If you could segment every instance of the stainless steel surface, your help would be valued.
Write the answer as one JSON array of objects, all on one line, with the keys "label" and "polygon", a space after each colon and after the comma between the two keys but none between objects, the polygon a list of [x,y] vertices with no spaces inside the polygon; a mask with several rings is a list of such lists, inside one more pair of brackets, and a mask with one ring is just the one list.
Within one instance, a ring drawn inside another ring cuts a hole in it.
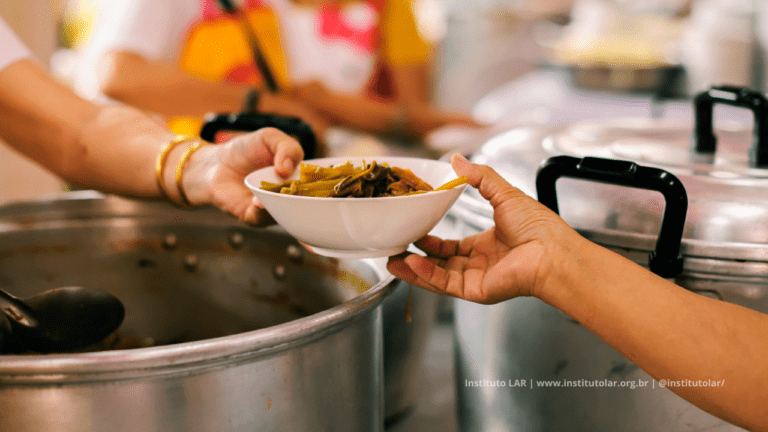
[{"label": "stainless steel surface", "polygon": [[115,294],[126,306],[126,320],[119,331],[160,346],[135,349],[72,354],[3,356],[0,365],[0,415],[3,430],[55,431],[217,431],[274,430],[339,431],[382,430],[384,421],[382,312],[379,306],[393,288],[393,279],[374,261],[335,260],[296,252],[297,243],[279,229],[250,229],[216,211],[187,212],[158,204],[109,199],[59,200],[0,208],[0,279],[9,290],[23,296],[25,286],[88,285]]},{"label": "stainless steel surface", "polygon": [[387,427],[385,432],[457,432],[455,375],[453,357],[453,330],[451,322],[438,322],[433,326],[424,342],[426,349],[424,360],[420,363],[413,380],[414,386],[418,388],[418,396],[412,412],[403,419]]},{"label": "stainless steel surface", "polygon": [[642,68],[598,66],[578,65],[567,65],[566,68],[570,74],[575,85],[580,88],[611,91],[646,92],[657,90],[663,85],[664,75],[667,67],[662,66]]},{"label": "stainless steel surface", "polygon": [[[510,430],[519,431],[566,430],[612,431],[616,430],[733,431],[743,430],[703,412],[666,389],[622,355],[566,315],[536,299],[520,298],[489,307],[461,301],[455,301],[455,344],[458,415],[460,428],[464,432]],[[599,123],[585,122],[559,127],[534,126],[512,130],[487,142],[471,159],[493,166],[510,182],[535,198],[535,174],[540,162],[553,155],[593,156],[634,160],[639,163],[666,169],[679,177],[687,189],[690,204],[682,246],[683,271],[674,281],[687,290],[768,313],[768,236],[764,227],[768,225],[768,170],[746,168],[746,147],[752,142],[744,128],[722,129],[714,166],[689,161],[687,149],[690,132],[690,125],[645,120],[638,122]],[[557,185],[562,217],[589,239],[643,265],[648,265],[648,252],[654,249],[664,203],[660,194],[563,178]],[[491,208],[474,190],[467,190],[450,212],[462,236],[476,233],[493,225]]]},{"label": "stainless steel surface", "polygon": [[[665,388],[621,354],[564,314],[536,299],[519,298],[496,305],[487,306],[461,301],[455,302],[456,326],[456,381],[460,431],[503,431],[530,432],[567,430],[578,431],[703,431],[743,431],[702,411]],[[504,382],[504,388],[494,383]]]},{"label": "stainless steel surface", "polygon": [[[408,432],[415,431],[432,432],[457,432],[455,377],[453,349],[452,299],[432,293],[417,287],[413,287],[413,319],[411,323],[405,323],[403,319],[403,300],[407,299],[405,294],[409,286],[401,281],[395,293],[385,300],[385,316],[388,307],[395,312],[393,322],[411,330],[402,337],[392,337],[390,332],[385,332],[385,353],[393,346],[395,352],[411,352],[405,357],[410,360],[399,368],[402,372],[400,385],[395,384],[395,388],[406,388],[406,392],[395,395],[388,391],[386,403],[398,396],[405,399],[394,399],[396,406],[408,406],[400,415],[389,417],[386,423],[386,432]],[[451,215],[447,215],[429,234],[444,238],[459,238],[455,223]],[[387,370],[393,360],[385,354],[385,377],[388,375]],[[387,377],[385,387],[391,385],[391,380]],[[396,307],[387,306],[391,303],[400,305]],[[389,321],[385,317],[385,329]]]},{"label": "stainless steel surface", "polygon": [[384,371],[385,393],[385,409],[387,424],[393,424],[403,419],[416,409],[420,387],[418,378],[426,355],[427,341],[436,319],[439,295],[410,285],[399,279],[397,284],[391,295],[384,302],[382,307],[384,327]]}]

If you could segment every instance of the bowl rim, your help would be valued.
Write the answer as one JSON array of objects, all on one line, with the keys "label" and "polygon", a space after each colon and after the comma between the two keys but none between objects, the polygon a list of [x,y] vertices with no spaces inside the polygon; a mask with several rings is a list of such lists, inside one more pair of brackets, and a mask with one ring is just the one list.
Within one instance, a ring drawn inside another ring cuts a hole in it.
[{"label": "bowl rim", "polygon": [[[283,194],[276,192],[268,191],[254,185],[249,180],[255,173],[259,173],[274,168],[271,166],[267,166],[251,172],[245,177],[244,181],[247,187],[256,194],[263,194],[269,196],[279,196],[288,199],[301,199],[317,201],[348,202],[368,202],[372,200],[378,201],[382,198],[393,199],[416,199],[426,194],[417,194],[400,196],[382,197],[358,197],[353,200],[341,200],[337,197],[317,197]],[[354,157],[331,157],[311,159],[302,161],[301,164],[308,163],[315,161],[329,161],[344,160],[344,162],[354,159],[365,160],[386,159],[386,161],[404,160],[434,163],[435,165],[452,167],[449,162],[435,159],[395,156],[356,156]],[[439,191],[428,191],[432,195],[448,193],[459,188],[463,189],[467,183],[464,183],[453,188]],[[460,177],[456,173],[452,171],[455,179]],[[442,185],[433,186],[438,187]]]}]

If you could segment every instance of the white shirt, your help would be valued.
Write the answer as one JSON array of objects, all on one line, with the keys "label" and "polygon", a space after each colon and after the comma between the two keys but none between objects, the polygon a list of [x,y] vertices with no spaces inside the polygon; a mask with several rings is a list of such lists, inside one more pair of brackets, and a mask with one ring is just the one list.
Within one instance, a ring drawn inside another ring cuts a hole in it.
[{"label": "white shirt", "polygon": [[[374,71],[377,58],[376,53],[357,46],[344,39],[327,38],[322,35],[319,26],[319,14],[315,9],[296,5],[292,0],[267,0],[278,16],[281,24],[282,40],[291,79],[295,84],[317,80],[332,90],[350,94],[358,94],[364,89]],[[378,14],[370,5],[363,3],[353,3],[342,7],[341,18],[347,25],[363,29],[378,25]]]},{"label": "white shirt", "polygon": [[4,69],[11,64],[22,59],[31,57],[31,53],[29,50],[20,40],[7,24],[5,21],[0,18],[0,70]]},{"label": "white shirt", "polygon": [[102,102],[106,101],[100,90],[101,60],[103,56],[112,51],[126,51],[135,53],[151,60],[175,63],[180,55],[188,28],[201,13],[201,2],[197,0],[100,0],[96,26],[86,46],[81,49],[74,75],[74,88],[86,99],[98,99]]}]

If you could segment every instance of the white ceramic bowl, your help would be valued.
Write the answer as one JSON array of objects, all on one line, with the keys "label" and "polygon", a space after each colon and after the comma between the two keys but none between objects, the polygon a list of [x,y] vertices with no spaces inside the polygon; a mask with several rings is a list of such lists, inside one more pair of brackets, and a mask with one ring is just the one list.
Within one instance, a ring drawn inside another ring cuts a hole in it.
[{"label": "white ceramic bowl", "polygon": [[[280,226],[314,252],[321,255],[344,258],[371,258],[395,255],[405,251],[410,243],[426,235],[444,216],[465,188],[466,183],[449,190],[397,197],[359,198],[321,198],[289,195],[260,190],[262,180],[274,183],[285,181],[276,174],[273,167],[266,167],[247,175],[245,182]],[[340,157],[309,160],[304,163],[327,167],[352,162],[354,166],[360,166],[363,160],[369,163],[373,161],[411,170],[416,175],[435,188],[457,177],[449,163],[435,160],[400,157],[371,156],[367,157]],[[289,179],[299,179],[298,168]]]}]

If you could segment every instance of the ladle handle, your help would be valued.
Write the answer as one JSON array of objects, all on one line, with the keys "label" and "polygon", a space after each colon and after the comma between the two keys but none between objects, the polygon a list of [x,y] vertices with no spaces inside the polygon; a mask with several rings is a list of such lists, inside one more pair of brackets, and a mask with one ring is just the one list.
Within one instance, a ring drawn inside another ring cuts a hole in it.
[{"label": "ladle handle", "polygon": [[655,248],[649,255],[649,269],[657,275],[667,278],[675,277],[681,272],[683,263],[680,250],[688,203],[686,190],[680,180],[672,174],[660,169],[638,165],[633,162],[628,161],[588,157],[581,159],[569,156],[554,156],[543,162],[539,168],[536,179],[536,188],[539,201],[555,212],[559,212],[555,185],[558,178],[565,177],[587,180],[661,192],[666,202],[660,231]]},{"label": "ladle handle", "polygon": [[311,159],[317,156],[317,144],[316,137],[310,126],[301,119],[268,114],[248,113],[222,114],[216,115],[206,121],[201,130],[200,135],[202,139],[211,142],[215,142],[216,134],[221,131],[232,131],[251,132],[266,127],[274,127],[296,138],[300,143],[305,153],[304,158]]},{"label": "ladle handle", "polygon": [[751,110],[754,117],[753,140],[749,155],[749,163],[751,167],[758,168],[768,167],[768,100],[759,92],[745,88],[730,86],[717,86],[698,94],[694,99],[695,117],[695,127],[693,139],[694,155],[709,162],[713,161],[716,148],[717,139],[714,133],[713,120],[713,110],[715,104],[724,104]]},{"label": "ladle handle", "polygon": [[3,290],[0,289],[0,310],[12,320],[21,324],[27,327],[36,327],[38,324],[35,314],[24,302]]}]

